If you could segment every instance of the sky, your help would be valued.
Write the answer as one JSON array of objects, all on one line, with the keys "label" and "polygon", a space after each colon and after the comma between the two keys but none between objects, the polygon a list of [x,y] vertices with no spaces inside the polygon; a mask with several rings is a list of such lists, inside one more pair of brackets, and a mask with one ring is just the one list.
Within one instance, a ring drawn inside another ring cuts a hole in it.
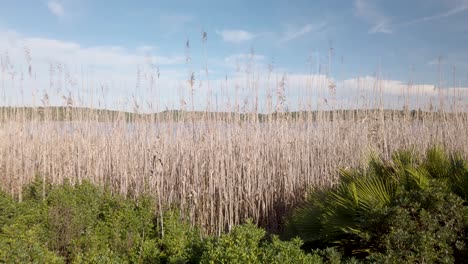
[{"label": "sky", "polygon": [[[276,73],[271,78],[277,80],[286,76],[290,88],[296,82],[306,85],[307,77],[313,74],[315,83],[333,79],[338,89],[344,88],[346,83],[359,77],[370,82],[378,78],[400,86],[399,91],[403,92],[405,84],[412,83],[426,87],[468,87],[468,0],[429,0],[395,1],[373,0],[287,1],[281,0],[259,1],[154,1],[34,0],[0,0],[0,50],[3,76],[10,76],[4,85],[3,104],[20,104],[19,95],[28,102],[35,96],[40,99],[50,89],[55,90],[58,98],[77,93],[73,86],[85,86],[90,95],[100,89],[111,98],[144,98],[151,94],[136,91],[139,86],[165,86],[159,92],[159,97],[170,98],[174,104],[187,103],[190,94],[185,87],[193,72],[195,84],[204,93],[220,95],[222,81],[237,79],[241,86],[256,86],[255,80],[268,86],[271,71]],[[25,88],[33,86],[34,96],[25,96]],[[149,75],[156,80],[148,85]],[[239,91],[245,97],[250,93]],[[224,94],[234,93],[232,89]]]}]

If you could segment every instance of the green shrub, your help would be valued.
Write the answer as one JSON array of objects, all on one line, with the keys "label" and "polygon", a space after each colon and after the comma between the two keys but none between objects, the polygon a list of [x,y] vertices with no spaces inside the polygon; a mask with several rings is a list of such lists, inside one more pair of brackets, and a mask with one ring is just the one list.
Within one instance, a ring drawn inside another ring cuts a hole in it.
[{"label": "green shrub", "polygon": [[40,233],[35,227],[27,229],[21,227],[21,232],[15,232],[19,230],[13,226],[3,230],[0,239],[0,263],[65,263],[64,259],[48,249],[45,243],[41,242]]},{"label": "green shrub", "polygon": [[104,246],[105,247],[96,247],[89,250],[83,253],[79,252],[71,262],[75,264],[90,263],[95,264],[99,264],[104,263],[102,264],[123,263],[128,263],[123,259],[121,258],[120,254],[113,251],[108,247]]},{"label": "green shrub", "polygon": [[64,185],[58,188],[54,188],[49,192],[45,202],[47,206],[47,228],[49,231],[49,247],[53,250],[58,252],[63,256],[68,257],[72,241],[92,232],[98,222],[97,217],[99,213],[99,204],[102,196],[97,188],[88,183],[83,183],[76,186]]},{"label": "green shrub", "polygon": [[371,254],[370,259],[382,263],[406,262],[411,263],[454,263],[457,255],[463,254],[466,249],[466,239],[465,235],[467,210],[463,205],[463,199],[447,191],[436,181],[432,181],[426,190],[404,190],[398,196],[393,206],[385,212],[385,223],[386,229],[382,231],[379,243],[381,243],[382,253]]},{"label": "green shrub", "polygon": [[[0,250],[2,258],[7,262],[23,261],[32,263],[41,257],[47,257],[52,262],[52,256],[67,262],[86,263],[118,262],[153,263],[160,257],[159,249],[160,245],[156,238],[156,231],[153,225],[154,219],[154,212],[151,200],[143,197],[137,200],[132,200],[119,196],[107,193],[87,182],[73,186],[66,184],[59,186],[44,185],[39,179],[24,190],[24,201],[20,203],[15,202],[5,195],[0,195]],[[42,191],[44,186],[48,188],[44,197]],[[19,250],[23,245],[28,250]]]},{"label": "green shrub", "polygon": [[161,252],[158,241],[155,239],[142,239],[139,244],[135,247],[133,249],[130,253],[130,262],[133,263],[163,263],[161,259],[162,252]]},{"label": "green shrub", "polygon": [[[80,230],[79,234],[70,241],[69,248],[71,255],[71,259],[77,259],[92,260],[100,257],[99,252],[105,253],[105,257],[110,260],[115,259],[123,260],[129,263],[133,258],[141,261],[142,263],[145,258],[154,259],[154,256],[147,256],[157,251],[157,246],[154,242],[155,232],[153,224],[154,218],[153,206],[150,199],[143,197],[137,200],[132,200],[122,197],[99,192],[89,186],[77,187],[77,194],[75,198],[82,202],[73,204],[77,213],[82,212],[81,216],[75,217],[79,227],[75,230]],[[151,249],[149,241],[153,241],[153,245]],[[88,203],[88,208],[82,208],[82,206],[86,207]],[[88,198],[82,197],[84,194]],[[93,202],[88,200],[93,198]]]},{"label": "green shrub", "polygon": [[332,247],[327,247],[329,248],[321,249],[317,249],[312,251],[316,256],[323,259],[324,263],[333,264],[353,264],[362,263],[354,257],[350,258],[344,258],[343,256],[336,248]]},{"label": "green shrub", "polygon": [[322,259],[320,256],[313,254],[306,254],[301,248],[303,242],[299,238],[295,238],[290,241],[284,241],[280,240],[277,236],[273,236],[271,242],[264,245],[264,257],[262,258],[262,262],[265,263],[279,264],[286,263],[322,263]]},{"label": "green shrub", "polygon": [[7,195],[4,192],[0,191],[0,229],[4,226],[10,223],[12,219],[16,216],[17,212],[16,203]]},{"label": "green shrub", "polygon": [[158,232],[161,239],[159,240],[161,248],[161,261],[169,263],[199,263],[199,261],[203,251],[203,243],[200,232],[197,228],[192,227],[187,219],[181,219],[179,212],[175,210],[168,210],[163,217],[163,224],[164,230],[161,230],[160,225],[158,225]]},{"label": "green shrub", "polygon": [[340,181],[336,186],[329,188],[315,188],[309,194],[307,201],[293,212],[285,222],[286,238],[298,236],[305,242],[308,248],[316,248],[337,247],[347,255],[367,254],[371,249],[367,247],[367,244],[363,244],[362,238],[370,230],[379,230],[380,224],[373,212],[375,208],[384,208],[389,205],[395,196],[398,186],[388,167],[378,158],[372,157],[368,168],[345,170],[341,171]]},{"label": "green shrub", "polygon": [[202,263],[261,263],[262,255],[261,257],[262,251],[260,245],[266,234],[264,230],[258,228],[249,221],[247,224],[234,227],[230,233],[222,235],[216,240],[207,241],[207,248],[202,258]]},{"label": "green shrub", "polygon": [[202,258],[201,263],[321,263],[321,258],[317,256],[304,253],[300,248],[302,243],[299,239],[295,239],[289,242],[280,241],[277,237],[273,237],[271,244],[265,238],[266,232],[252,224],[251,222],[247,222],[246,224],[234,227],[230,233],[222,235],[217,239],[213,239],[207,242],[206,249]]},{"label": "green shrub", "polygon": [[24,187],[22,191],[23,201],[36,202],[40,202],[46,199],[48,194],[53,188],[53,187],[50,182],[45,181],[47,182],[44,183],[43,179],[40,175],[36,175],[35,180],[29,184]]},{"label": "green shrub", "polygon": [[335,247],[346,256],[355,256],[362,258],[371,255],[374,260],[390,262],[431,260],[442,262],[457,260],[466,255],[466,238],[467,225],[466,194],[468,190],[468,163],[458,155],[448,155],[440,148],[436,147],[428,150],[425,157],[419,157],[411,151],[401,151],[394,154],[392,161],[385,161],[373,155],[366,167],[341,171],[339,183],[335,187],[312,190],[307,201],[293,212],[286,221],[286,237],[300,236],[306,243],[306,249]]},{"label": "green shrub", "polygon": [[44,206],[27,203],[14,203],[15,207],[13,209],[11,204],[2,202],[0,212],[10,211],[8,218],[0,227],[0,263],[63,263],[64,260],[48,248],[49,237],[46,227],[46,211]]}]

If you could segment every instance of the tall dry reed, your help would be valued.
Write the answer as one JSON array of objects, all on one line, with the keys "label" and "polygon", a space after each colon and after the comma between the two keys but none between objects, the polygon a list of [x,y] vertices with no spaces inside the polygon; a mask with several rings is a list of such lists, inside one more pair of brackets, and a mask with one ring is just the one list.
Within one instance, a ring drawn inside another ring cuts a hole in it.
[{"label": "tall dry reed", "polygon": [[[43,92],[42,107],[0,107],[0,187],[17,199],[22,200],[22,188],[36,178],[55,184],[67,182],[76,183],[86,180],[130,197],[146,194],[153,196],[159,211],[176,204],[183,214],[187,214],[193,223],[203,227],[206,232],[219,234],[248,218],[271,230],[277,229],[285,213],[304,198],[307,189],[312,186],[333,184],[339,168],[353,166],[361,162],[371,150],[387,158],[393,150],[411,146],[420,150],[437,143],[466,155],[468,154],[468,114],[459,108],[447,113],[430,105],[426,111],[410,111],[408,103],[420,94],[405,97],[405,107],[400,111],[384,109],[381,95],[378,100],[358,102],[354,105],[357,110],[341,110],[339,105],[327,108],[339,110],[326,111],[317,104],[317,109],[312,109],[310,102],[318,98],[309,95],[304,102],[297,102],[301,111],[287,113],[288,103],[285,91],[288,78],[286,74],[277,75],[275,82],[271,68],[267,80],[265,107],[269,114],[259,114],[260,85],[255,74],[248,72],[245,79],[247,84],[234,82],[224,84],[235,88],[235,93],[226,102],[229,113],[171,111],[153,115],[95,110],[92,98],[88,108],[78,108],[70,93],[63,96],[63,107],[49,107],[49,93]],[[329,87],[334,98],[337,87],[333,81],[318,84],[312,76],[306,80],[305,87],[312,90],[318,85]],[[190,108],[194,111],[195,81],[194,72],[190,68],[187,79],[190,98]],[[238,95],[238,86],[250,86],[253,103],[242,102]],[[150,92],[158,95],[159,66],[153,65],[154,73],[150,77]],[[211,83],[207,109],[212,109],[212,90],[220,88]],[[142,111],[138,100],[134,99],[133,106],[134,112]],[[186,41],[187,64],[190,60],[190,46]],[[5,97],[5,76],[2,74],[2,88]],[[381,94],[378,82],[372,93]],[[157,97],[156,109],[160,109],[161,98]],[[182,97],[181,110],[187,104]],[[38,97],[37,89],[33,87],[33,94]],[[206,77],[210,76],[206,65]],[[205,32],[202,40],[207,41]],[[31,64],[28,71],[31,76]]]},{"label": "tall dry reed", "polygon": [[[89,118],[80,120],[87,110],[75,108],[55,109],[45,109],[45,121],[34,120],[40,115],[32,113],[32,119],[25,118],[25,109],[8,115],[8,120],[0,124],[0,187],[21,200],[21,189],[37,177],[54,184],[62,184],[65,180],[74,183],[86,180],[101,186],[107,186],[113,191],[132,197],[142,194],[152,194],[159,208],[177,204],[183,212],[189,214],[193,222],[202,226],[209,232],[220,232],[242,222],[246,218],[252,218],[259,224],[273,229],[277,228],[285,211],[303,199],[306,189],[312,185],[332,185],[337,169],[358,164],[370,149],[385,156],[397,149],[410,146],[423,149],[434,143],[441,143],[448,149],[468,153],[467,135],[468,115],[446,116],[424,113],[420,118],[399,116],[402,112],[387,112],[384,120],[379,111],[335,112],[332,121],[329,112],[320,112],[316,115],[306,114],[293,118],[289,116],[241,120],[240,116],[208,117],[194,121],[192,116],[178,120],[165,116],[157,123],[139,116],[129,124],[122,115],[111,122],[98,122]],[[52,111],[70,111],[73,121],[48,121]],[[4,116],[14,108],[2,109]]]}]

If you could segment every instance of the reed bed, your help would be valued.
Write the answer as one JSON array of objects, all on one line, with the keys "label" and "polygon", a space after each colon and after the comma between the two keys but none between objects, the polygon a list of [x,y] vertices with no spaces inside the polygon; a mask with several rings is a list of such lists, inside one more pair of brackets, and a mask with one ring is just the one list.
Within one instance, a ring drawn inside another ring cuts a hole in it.
[{"label": "reed bed", "polygon": [[[133,115],[120,112],[112,115],[81,108],[10,108],[1,109],[0,136],[0,187],[21,201],[23,187],[37,178],[53,184],[76,183],[86,180],[130,197],[146,194],[153,197],[160,213],[166,208],[175,205],[196,224],[202,227],[207,233],[218,234],[242,222],[247,218],[251,218],[259,225],[274,231],[279,228],[282,218],[286,212],[303,200],[309,187],[333,184],[339,168],[354,166],[363,161],[370,151],[387,157],[393,150],[411,146],[420,151],[435,143],[441,144],[448,150],[468,154],[468,116],[465,112],[449,113],[370,110],[350,111],[329,111],[286,113],[273,115],[235,114],[202,115],[197,117],[191,112],[179,113],[177,119],[172,115]],[[59,111],[67,111],[62,120],[56,120]]]},{"label": "reed bed", "polygon": [[[46,194],[46,184],[78,183],[85,180],[131,198],[143,195],[154,197],[157,212],[161,213],[169,207],[176,206],[191,222],[211,234],[219,234],[251,217],[256,224],[274,231],[278,229],[285,214],[303,200],[310,187],[334,184],[339,168],[354,166],[364,161],[371,151],[386,158],[396,149],[411,147],[421,151],[434,144],[441,144],[448,150],[468,155],[468,117],[466,102],[466,88],[444,89],[441,84],[435,89],[409,84],[403,88],[399,85],[398,101],[387,102],[382,92],[388,84],[376,78],[357,79],[349,88],[349,81],[336,82],[328,73],[290,76],[274,73],[270,66],[268,74],[255,73],[253,50],[242,77],[239,69],[234,80],[210,81],[209,66],[205,65],[206,106],[200,106],[204,98],[194,90],[202,88],[202,81],[196,79],[190,57],[190,46],[188,40],[186,45],[188,76],[180,84],[180,106],[171,111],[160,112],[163,100],[159,86],[160,69],[151,63],[146,67],[138,68],[135,96],[127,99],[134,111],[113,111],[95,108],[117,98],[107,98],[108,86],[94,84],[88,79],[74,78],[65,65],[51,63],[48,75],[35,72],[28,58],[28,73],[16,75],[10,58],[2,56],[2,100],[0,110],[0,188],[21,202],[23,187],[37,179],[42,179],[44,198]],[[49,76],[49,88],[43,86],[36,76]],[[302,92],[294,91],[295,99],[289,97],[288,88],[301,86]],[[342,105],[336,95],[345,90],[340,100],[350,104]],[[218,105],[225,105],[223,112],[218,111]],[[422,105],[428,106],[422,110],[414,111]],[[150,100],[137,100],[139,95]],[[438,100],[438,105],[433,106],[433,100]],[[294,105],[294,112],[287,108]],[[458,87],[454,79],[452,87]]]}]

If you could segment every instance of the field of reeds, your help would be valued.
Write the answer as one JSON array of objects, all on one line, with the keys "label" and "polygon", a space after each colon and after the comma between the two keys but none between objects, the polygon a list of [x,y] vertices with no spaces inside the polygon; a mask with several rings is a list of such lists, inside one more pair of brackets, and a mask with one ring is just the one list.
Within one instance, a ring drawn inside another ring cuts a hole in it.
[{"label": "field of reeds", "polygon": [[[143,111],[135,101],[133,112],[126,109],[119,111],[93,107],[91,103],[74,103],[71,92],[63,94],[64,103],[54,104],[48,101],[57,85],[44,92],[42,103],[25,106],[11,106],[4,97],[0,111],[0,188],[21,202],[23,187],[38,178],[44,183],[43,192],[45,198],[46,184],[80,183],[84,180],[130,198],[145,194],[155,198],[156,211],[161,213],[174,205],[196,225],[202,227],[207,233],[219,234],[251,217],[256,224],[271,230],[277,230],[285,214],[304,199],[307,191],[311,186],[329,186],[336,182],[338,169],[359,165],[363,162],[371,151],[388,159],[393,151],[409,147],[421,152],[433,144],[442,145],[448,152],[456,151],[468,156],[468,114],[463,104],[466,96],[459,91],[457,95],[436,97],[439,107],[411,108],[406,103],[424,98],[424,92],[406,93],[403,107],[393,109],[391,104],[385,104],[385,96],[375,96],[380,91],[370,89],[373,100],[370,104],[357,102],[345,107],[331,100],[341,88],[328,79],[324,89],[330,90],[329,106],[301,107],[299,102],[291,111],[282,105],[287,101],[285,90],[285,77],[267,81],[267,94],[276,93],[272,106],[271,95],[262,101],[258,99],[260,85],[255,81],[248,81],[252,97],[242,105],[240,97],[230,98],[231,105],[222,112],[213,110],[213,100],[205,107],[194,107],[193,72],[186,87],[191,96],[191,110],[187,110],[185,101],[178,107],[164,111]],[[16,94],[5,90],[21,87],[21,94],[37,94],[37,87],[26,87],[21,80],[8,79],[3,71],[2,80],[3,95]],[[302,84],[312,90],[322,89],[324,85],[316,82]],[[310,96],[303,101],[314,101],[319,97]],[[264,104],[263,111],[259,111],[258,104]],[[59,99],[64,90],[56,94]],[[213,82],[210,89],[216,89]]]},{"label": "field of reeds", "polygon": [[[182,113],[176,118],[172,115],[145,115],[99,112],[86,109],[59,108],[2,108],[0,128],[0,186],[18,200],[22,199],[22,188],[38,177],[46,182],[61,184],[65,182],[78,183],[85,180],[129,197],[145,194],[153,195],[159,210],[175,205],[195,223],[211,233],[219,233],[241,223],[247,218],[252,218],[258,224],[273,230],[277,228],[285,213],[304,198],[307,189],[313,185],[333,185],[339,168],[358,165],[372,151],[387,157],[392,151],[405,147],[413,147],[417,150],[422,150],[435,143],[442,144],[446,149],[467,154],[468,117],[466,113],[440,113],[367,110],[351,111],[284,113],[280,115],[257,115],[215,114],[211,115]],[[61,120],[56,120],[58,115],[64,116]]]}]

